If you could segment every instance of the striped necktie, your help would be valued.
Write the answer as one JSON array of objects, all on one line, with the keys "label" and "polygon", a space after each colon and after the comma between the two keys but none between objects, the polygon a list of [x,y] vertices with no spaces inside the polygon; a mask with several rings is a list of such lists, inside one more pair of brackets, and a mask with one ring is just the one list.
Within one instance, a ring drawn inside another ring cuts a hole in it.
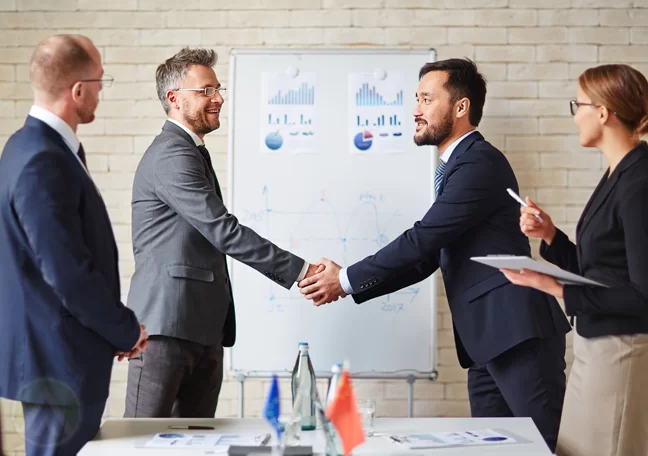
[{"label": "striped necktie", "polygon": [[444,173],[446,166],[446,162],[440,159],[439,164],[436,169],[435,171],[434,180],[435,194],[437,198],[439,197],[439,193]]}]

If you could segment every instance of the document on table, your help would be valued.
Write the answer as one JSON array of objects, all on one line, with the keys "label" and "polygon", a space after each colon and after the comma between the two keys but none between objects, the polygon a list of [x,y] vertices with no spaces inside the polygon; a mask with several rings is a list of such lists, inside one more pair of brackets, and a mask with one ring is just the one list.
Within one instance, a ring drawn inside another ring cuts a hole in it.
[{"label": "document on table", "polygon": [[508,269],[516,271],[523,269],[531,270],[554,277],[559,282],[563,284],[584,285],[590,285],[606,287],[606,285],[600,283],[559,268],[553,265],[540,262],[526,256],[504,255],[491,255],[479,257],[471,257],[471,260],[477,262],[499,269]]},{"label": "document on table", "polygon": [[487,430],[447,432],[422,433],[414,434],[389,436],[390,439],[411,449],[422,449],[441,448],[455,446],[468,446],[487,445],[510,444],[518,443],[518,441],[512,437],[496,431],[492,429],[485,429]]},{"label": "document on table", "polygon": [[142,447],[155,448],[185,448],[212,449],[220,447],[224,450],[233,445],[255,446],[259,446],[265,443],[269,440],[266,435],[259,436],[252,434],[243,435],[233,434],[211,434],[159,433],[145,443]]}]

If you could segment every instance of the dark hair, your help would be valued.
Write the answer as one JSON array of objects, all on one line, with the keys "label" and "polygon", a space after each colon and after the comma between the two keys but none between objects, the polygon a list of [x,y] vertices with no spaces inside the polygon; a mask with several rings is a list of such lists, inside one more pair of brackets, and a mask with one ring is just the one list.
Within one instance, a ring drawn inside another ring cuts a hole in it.
[{"label": "dark hair", "polygon": [[215,51],[207,49],[195,49],[183,48],[182,50],[158,66],[156,72],[156,88],[158,96],[167,115],[170,109],[166,95],[167,91],[178,88],[188,68],[195,65],[205,66],[211,68],[216,64],[217,59],[217,55]]},{"label": "dark hair", "polygon": [[579,76],[578,83],[584,92],[591,98],[593,103],[603,105],[613,112],[622,124],[632,132],[641,135],[648,134],[648,82],[642,73],[628,65],[622,64],[610,64],[589,68]]},{"label": "dark hair", "polygon": [[469,120],[472,126],[478,126],[483,114],[483,108],[485,103],[486,91],[486,80],[483,75],[479,73],[477,67],[473,61],[467,58],[462,59],[454,58],[425,64],[421,69],[419,73],[419,79],[421,79],[428,73],[432,71],[446,71],[449,77],[443,87],[450,93],[450,103],[454,103],[462,98],[468,98],[470,102]]}]

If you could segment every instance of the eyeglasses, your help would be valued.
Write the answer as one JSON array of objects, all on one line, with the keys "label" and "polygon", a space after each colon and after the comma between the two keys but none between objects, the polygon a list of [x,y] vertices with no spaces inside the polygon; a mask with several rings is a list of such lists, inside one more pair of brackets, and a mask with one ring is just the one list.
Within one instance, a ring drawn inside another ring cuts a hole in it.
[{"label": "eyeglasses", "polygon": [[[602,107],[602,105],[599,105],[591,103],[580,102],[576,100],[570,100],[570,111],[572,115],[575,115],[579,107],[582,106]],[[617,114],[616,112],[612,111],[612,114]]]},{"label": "eyeglasses", "polygon": [[224,99],[227,89],[224,87],[220,87],[216,88],[212,87],[207,87],[203,88],[178,88],[173,90],[178,91],[189,91],[202,92],[205,96],[210,97],[214,96],[218,92]]},{"label": "eyeglasses", "polygon": [[96,79],[83,79],[78,81],[81,82],[100,82],[101,86],[104,87],[111,87],[114,81],[113,77],[108,75],[104,75],[102,78]]}]

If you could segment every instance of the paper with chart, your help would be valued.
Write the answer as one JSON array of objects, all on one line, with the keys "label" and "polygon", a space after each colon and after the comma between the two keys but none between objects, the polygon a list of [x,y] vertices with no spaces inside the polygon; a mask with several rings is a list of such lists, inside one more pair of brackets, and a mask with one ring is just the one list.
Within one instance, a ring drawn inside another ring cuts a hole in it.
[{"label": "paper with chart", "polygon": [[180,448],[184,449],[189,448],[196,448],[200,449],[205,448],[217,448],[221,447],[225,449],[232,445],[259,446],[261,441],[258,436],[251,434],[242,435],[236,434],[209,434],[177,433],[158,433],[151,439],[142,446],[150,448],[171,448],[173,449]]},{"label": "paper with chart", "polygon": [[262,74],[260,134],[261,142],[260,147],[261,153],[314,153],[316,149],[316,73],[312,72],[299,73],[293,77],[282,72],[266,72]]},{"label": "paper with chart", "polygon": [[503,434],[492,429],[468,431],[444,432],[424,433],[395,436],[390,436],[390,439],[406,446],[411,449],[422,449],[461,446],[493,445],[506,444],[513,444],[518,442],[514,438]]},{"label": "paper with chart", "polygon": [[[406,124],[403,100],[404,92],[404,74],[397,72],[386,73],[378,71],[374,73],[349,73],[348,117],[349,151],[354,154],[404,153],[406,149],[406,141],[412,141],[411,135],[404,135],[404,128]],[[412,124],[411,119],[407,119]]]}]

